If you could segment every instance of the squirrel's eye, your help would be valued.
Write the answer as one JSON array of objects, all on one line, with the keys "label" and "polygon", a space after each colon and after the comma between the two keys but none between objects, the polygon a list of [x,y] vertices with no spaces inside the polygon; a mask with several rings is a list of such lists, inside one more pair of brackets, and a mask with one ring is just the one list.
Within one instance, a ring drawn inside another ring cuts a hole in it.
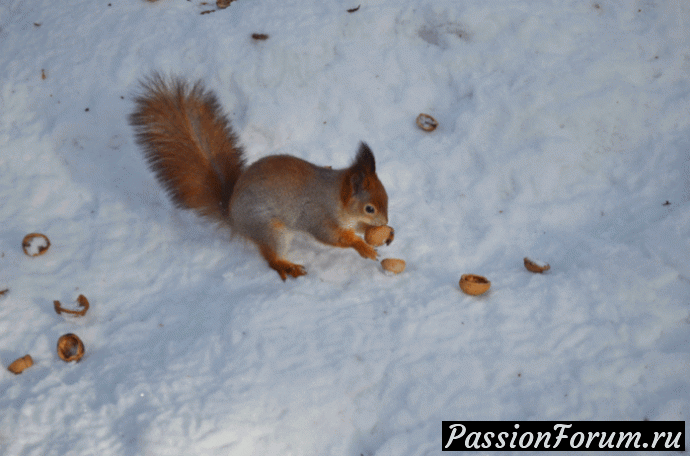
[{"label": "squirrel's eye", "polygon": [[365,211],[370,214],[374,214],[376,211],[376,209],[371,204],[367,204],[365,207]]}]

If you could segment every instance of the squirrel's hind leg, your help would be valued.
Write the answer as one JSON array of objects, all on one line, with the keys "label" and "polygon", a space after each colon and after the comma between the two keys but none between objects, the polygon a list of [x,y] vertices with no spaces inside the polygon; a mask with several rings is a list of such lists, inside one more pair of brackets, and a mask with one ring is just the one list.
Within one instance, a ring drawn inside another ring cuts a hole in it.
[{"label": "squirrel's hind leg", "polygon": [[273,219],[270,224],[271,230],[268,239],[253,239],[257,244],[263,257],[268,263],[270,267],[277,271],[283,281],[286,281],[288,275],[296,278],[307,273],[303,266],[285,260],[284,256],[287,251],[291,235],[283,223],[278,220]]},{"label": "squirrel's hind leg", "polygon": [[285,281],[289,275],[295,278],[306,274],[306,270],[303,266],[288,261],[282,258],[279,258],[274,249],[265,245],[259,246],[261,253],[268,263],[270,267],[277,271],[283,281]]}]

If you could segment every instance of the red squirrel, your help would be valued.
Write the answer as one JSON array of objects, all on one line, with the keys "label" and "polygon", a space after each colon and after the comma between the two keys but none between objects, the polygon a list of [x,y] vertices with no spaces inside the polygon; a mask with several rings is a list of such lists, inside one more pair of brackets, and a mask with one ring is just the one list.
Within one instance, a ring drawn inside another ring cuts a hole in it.
[{"label": "red squirrel", "polygon": [[286,259],[291,230],[306,232],[322,243],[343,248],[352,247],[364,258],[377,259],[377,251],[357,235],[369,227],[387,225],[387,192],[376,175],[374,154],[363,141],[349,168],[339,169],[318,166],[291,155],[267,156],[247,166],[242,148],[215,94],[198,81],[191,86],[183,79],[172,77],[168,79],[156,73],[141,82],[141,92],[134,100],[136,107],[129,119],[149,166],[176,206],[194,210],[200,215],[229,225],[232,231],[254,242],[270,267],[277,271],[284,282],[288,276],[297,277],[307,274],[305,268]]}]

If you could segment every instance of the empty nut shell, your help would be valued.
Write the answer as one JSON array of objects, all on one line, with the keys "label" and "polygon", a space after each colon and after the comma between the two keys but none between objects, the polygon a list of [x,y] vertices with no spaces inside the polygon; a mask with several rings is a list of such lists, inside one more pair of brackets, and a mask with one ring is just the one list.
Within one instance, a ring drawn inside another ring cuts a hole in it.
[{"label": "empty nut shell", "polygon": [[380,246],[383,244],[389,245],[393,241],[394,235],[394,229],[389,226],[386,225],[382,226],[372,226],[368,227],[365,231],[365,241],[369,244],[376,247]]},{"label": "empty nut shell", "polygon": [[471,274],[463,274],[460,280],[459,285],[463,292],[470,295],[479,295],[484,293],[489,290],[491,283],[485,277],[477,275]]},{"label": "empty nut shell", "polygon": [[434,118],[427,114],[422,113],[417,117],[416,122],[419,127],[425,131],[432,131],[436,129],[438,125],[438,123]]},{"label": "empty nut shell", "polygon": [[539,262],[531,260],[525,256],[524,260],[524,264],[525,268],[531,272],[536,273],[542,273],[547,271],[550,269],[550,265],[547,263]]},{"label": "empty nut shell", "polygon": [[401,259],[387,258],[381,261],[382,268],[387,271],[392,272],[396,274],[402,273],[405,269],[406,265],[405,261]]},{"label": "empty nut shell", "polygon": [[9,371],[15,374],[19,374],[29,367],[33,366],[33,361],[31,355],[25,355],[25,356],[16,360],[9,365],[8,368]]},{"label": "empty nut shell", "polygon": [[22,245],[23,250],[26,255],[35,257],[43,254],[47,251],[51,244],[49,240],[45,235],[38,233],[30,233],[23,238]]},{"label": "empty nut shell", "polygon": [[78,311],[71,310],[63,308],[60,302],[56,300],[54,302],[54,308],[57,314],[65,313],[72,314],[78,316],[84,316],[87,311],[88,311],[89,307],[89,303],[87,298],[82,294],[78,296],[77,301],[82,310]]},{"label": "empty nut shell", "polygon": [[57,352],[59,357],[65,362],[78,361],[83,357],[84,351],[84,346],[82,341],[76,335],[69,333],[71,334],[66,334],[60,337],[57,344]]}]

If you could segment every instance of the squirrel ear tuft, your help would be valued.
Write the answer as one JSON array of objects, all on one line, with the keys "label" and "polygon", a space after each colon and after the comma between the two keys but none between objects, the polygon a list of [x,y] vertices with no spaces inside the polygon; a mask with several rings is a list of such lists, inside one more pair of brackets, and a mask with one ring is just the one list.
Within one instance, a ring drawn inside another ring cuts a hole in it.
[{"label": "squirrel ear tuft", "polygon": [[360,147],[354,161],[346,171],[341,187],[341,199],[343,204],[347,204],[351,198],[364,190],[366,185],[367,177],[375,174],[375,161],[373,153],[366,143],[361,142]]},{"label": "squirrel ear tuft", "polygon": [[361,142],[359,149],[354,162],[351,167],[360,170],[365,174],[375,174],[375,159],[373,153],[369,147],[365,142]]}]

